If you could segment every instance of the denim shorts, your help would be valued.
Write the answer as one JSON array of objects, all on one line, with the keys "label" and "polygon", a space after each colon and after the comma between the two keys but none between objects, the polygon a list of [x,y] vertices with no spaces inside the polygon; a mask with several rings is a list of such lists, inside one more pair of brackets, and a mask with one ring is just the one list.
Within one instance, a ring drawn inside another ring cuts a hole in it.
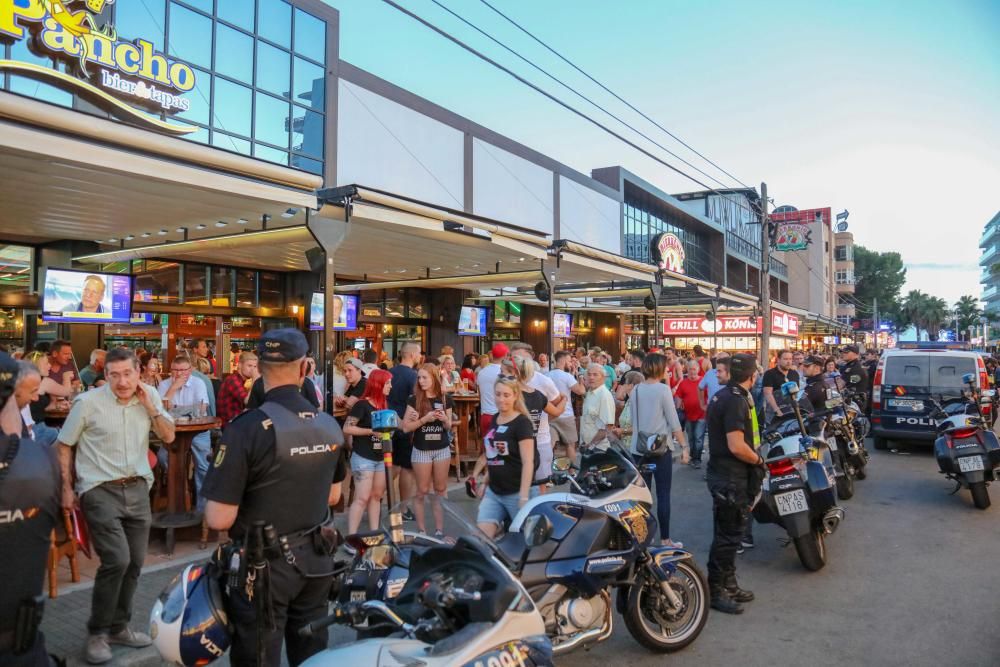
[{"label": "denim shorts", "polygon": [[[477,523],[494,523],[502,527],[507,519],[513,520],[519,509],[519,493],[504,495],[495,494],[491,489],[487,488],[478,510]],[[532,486],[528,497],[533,498],[539,495],[538,487]]]},{"label": "denim shorts", "polygon": [[449,447],[444,447],[432,450],[424,450],[414,447],[411,454],[411,463],[425,463],[429,464],[441,460],[450,460],[452,456],[451,451]]},{"label": "denim shorts", "polygon": [[352,473],[379,472],[385,472],[384,461],[373,461],[358,454],[351,455],[351,467]]}]

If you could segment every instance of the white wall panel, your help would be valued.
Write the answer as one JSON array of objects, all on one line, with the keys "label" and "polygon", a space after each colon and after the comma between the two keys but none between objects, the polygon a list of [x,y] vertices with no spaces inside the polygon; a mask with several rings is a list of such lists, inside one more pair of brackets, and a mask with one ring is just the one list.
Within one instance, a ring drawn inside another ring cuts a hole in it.
[{"label": "white wall panel", "polygon": [[463,165],[464,140],[462,132],[344,80],[339,81],[339,101],[337,163],[338,185],[360,184],[459,210],[464,208]]},{"label": "white wall panel", "polygon": [[551,171],[479,139],[473,139],[473,205],[475,214],[549,234],[553,234],[553,175]]},{"label": "white wall panel", "polygon": [[563,239],[580,242],[593,247],[621,254],[621,222],[620,203],[589,188],[560,175],[560,235]]}]

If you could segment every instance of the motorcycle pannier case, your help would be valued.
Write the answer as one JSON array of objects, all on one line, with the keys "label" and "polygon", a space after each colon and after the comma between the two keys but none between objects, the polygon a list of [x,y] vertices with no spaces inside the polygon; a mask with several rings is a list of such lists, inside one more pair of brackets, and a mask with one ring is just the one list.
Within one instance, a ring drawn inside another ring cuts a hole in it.
[{"label": "motorcycle pannier case", "polygon": [[935,455],[940,471],[947,474],[953,473],[957,472],[953,456],[955,452],[947,446],[947,438],[943,436],[936,439],[934,447]]},{"label": "motorcycle pannier case", "polygon": [[983,445],[986,450],[989,462],[993,467],[1000,466],[1000,438],[991,430],[981,432]]}]

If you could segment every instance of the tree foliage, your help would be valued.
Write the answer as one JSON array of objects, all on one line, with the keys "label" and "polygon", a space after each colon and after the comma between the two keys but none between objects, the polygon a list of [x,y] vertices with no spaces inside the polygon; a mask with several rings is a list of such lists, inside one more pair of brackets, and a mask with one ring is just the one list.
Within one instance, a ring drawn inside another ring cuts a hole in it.
[{"label": "tree foliage", "polygon": [[964,295],[955,303],[954,310],[954,315],[959,335],[961,339],[968,339],[970,327],[978,325],[983,312],[979,307],[979,299],[970,295]]},{"label": "tree foliage", "polygon": [[881,252],[870,250],[860,245],[854,245],[855,299],[870,307],[877,298],[880,319],[890,320],[897,331],[905,328],[912,323],[900,297],[900,292],[906,280],[906,270],[899,252]]}]

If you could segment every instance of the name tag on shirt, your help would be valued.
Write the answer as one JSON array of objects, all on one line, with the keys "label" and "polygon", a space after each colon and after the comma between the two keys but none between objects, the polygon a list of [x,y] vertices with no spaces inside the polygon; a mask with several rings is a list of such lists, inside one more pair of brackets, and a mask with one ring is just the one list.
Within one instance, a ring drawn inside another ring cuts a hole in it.
[{"label": "name tag on shirt", "polygon": [[425,441],[441,441],[441,433],[428,433],[424,435]]},{"label": "name tag on shirt", "polygon": [[496,432],[501,434],[506,432],[507,430],[507,425],[500,425],[496,428]]}]

